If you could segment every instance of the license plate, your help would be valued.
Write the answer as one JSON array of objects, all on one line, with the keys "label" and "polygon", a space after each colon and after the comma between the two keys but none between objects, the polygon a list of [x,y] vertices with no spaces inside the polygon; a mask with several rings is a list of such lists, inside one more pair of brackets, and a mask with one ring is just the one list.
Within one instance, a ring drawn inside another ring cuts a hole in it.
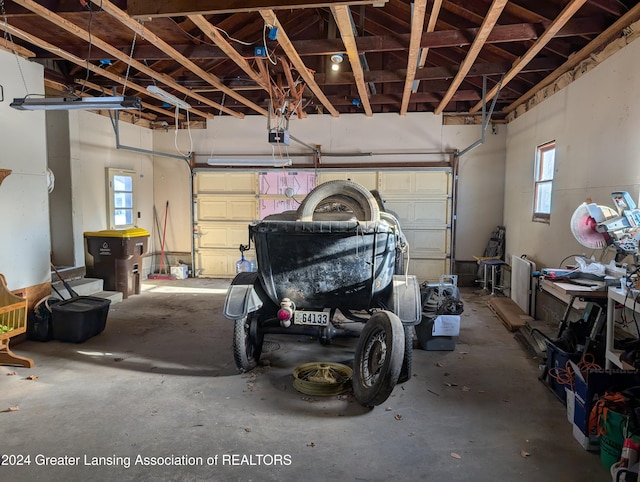
[{"label": "license plate", "polygon": [[317,311],[294,311],[294,324],[303,325],[328,326],[329,322],[329,311],[323,311],[321,312]]}]

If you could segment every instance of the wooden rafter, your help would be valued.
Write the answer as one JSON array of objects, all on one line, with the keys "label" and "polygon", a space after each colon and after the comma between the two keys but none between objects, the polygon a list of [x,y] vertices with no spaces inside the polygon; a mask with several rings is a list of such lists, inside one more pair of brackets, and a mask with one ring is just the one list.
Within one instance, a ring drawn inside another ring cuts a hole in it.
[{"label": "wooden rafter", "polygon": [[[245,117],[242,114],[224,107],[217,103],[199,94],[195,94],[189,89],[177,83],[168,75],[157,72],[138,61],[134,59],[130,59],[128,55],[120,51],[105,41],[72,23],[38,4],[33,0],[15,0],[16,3],[30,10],[61,28],[86,41],[91,43],[100,49],[112,55],[119,60],[128,64],[158,81],[179,91],[180,92],[193,98],[204,104],[220,109],[233,116],[239,118]],[[144,93],[163,101],[162,97],[146,92]],[[207,113],[204,118],[211,117]]]},{"label": "wooden rafter", "polygon": [[[512,67],[505,75],[502,81],[502,87],[509,82],[520,72],[555,35],[555,34],[584,4],[587,0],[571,0],[557,17],[525,54],[518,59],[514,63]],[[495,85],[487,94],[485,99],[479,102],[470,109],[470,113],[477,112],[482,106],[482,102],[490,100],[497,94],[499,86]]]},{"label": "wooden rafter", "polygon": [[[401,104],[400,115],[406,115],[412,91],[415,78],[415,74],[418,66],[420,51],[420,42],[423,31],[427,0],[416,0],[414,3],[411,25],[411,36],[409,45],[409,49],[407,65],[407,71]],[[434,9],[439,2],[435,1]],[[423,56],[426,58],[426,51]]]},{"label": "wooden rafter", "polygon": [[[436,31],[423,33],[420,43],[422,49],[433,49],[468,46],[477,35],[479,28],[471,28],[457,29],[450,27]],[[536,40],[543,29],[543,23],[518,23],[516,24],[496,25],[487,39],[485,44],[494,44]],[[356,37],[358,53],[405,51],[410,42],[410,34],[396,34],[392,35],[376,36],[371,35]],[[572,18],[553,38],[563,38],[599,34],[608,26],[603,16]],[[292,45],[301,56],[324,56],[342,50],[342,39],[292,40]],[[174,48],[184,55],[205,60],[222,60],[228,58],[223,50],[216,46],[205,43],[199,45],[171,43]],[[170,59],[169,55],[152,45],[137,44],[135,50],[136,56],[151,61]],[[61,46],[69,52],[78,56],[87,55],[87,48],[72,45]],[[254,48],[249,46],[237,47],[238,53],[245,58],[254,57]],[[92,49],[90,60],[110,58],[98,49]],[[130,50],[130,45],[121,44],[113,46],[122,52]],[[38,58],[52,58],[52,54],[43,55],[39,54]],[[427,58],[421,54],[421,60]]]},{"label": "wooden rafter", "polygon": [[[177,116],[178,120],[186,120],[185,114],[172,112],[142,101],[142,106],[147,109],[152,110],[159,113],[169,117],[173,117]],[[75,79],[74,82],[79,85],[84,86],[105,94],[110,94],[106,92],[102,86],[101,86],[92,82],[87,81],[83,79]]]},{"label": "wooden rafter", "polygon": [[0,50],[6,51],[6,52],[26,58],[31,58],[36,57],[35,53],[21,46],[16,44],[5,37],[3,40],[0,40]]},{"label": "wooden rafter", "polygon": [[369,100],[369,94],[367,86],[364,80],[364,73],[357,48],[352,23],[350,11],[348,6],[332,6],[331,10],[341,35],[351,67],[361,103],[367,116],[373,116]]},{"label": "wooden rafter", "polygon": [[437,115],[441,114],[446,106],[451,100],[453,96],[473,65],[485,42],[490,33],[507,3],[507,0],[494,0],[484,20],[476,37],[469,50],[465,59],[461,65],[459,70],[450,87],[440,103],[433,112]]},{"label": "wooden rafter", "polygon": [[339,113],[327,98],[316,82],[313,76],[306,67],[299,55],[294,48],[284,29],[275,14],[272,10],[261,10],[260,13],[267,24],[278,27],[278,42],[294,66],[305,81],[308,86],[320,102],[329,112],[333,117],[338,117]]},{"label": "wooden rafter", "polygon": [[286,0],[275,1],[271,0],[152,0],[128,0],[127,5],[128,12],[135,17],[151,18],[156,17],[173,17],[197,14],[214,14],[244,12],[250,12],[258,10],[301,9],[318,8],[342,5],[366,5],[383,6],[388,0]]},{"label": "wooden rafter", "polygon": [[210,84],[219,88],[227,95],[250,108],[263,115],[267,116],[267,111],[253,102],[229,88],[222,83],[219,78],[203,69],[188,58],[177,51],[157,35],[124,12],[115,6],[108,0],[89,0],[93,3],[139,35],[155,45],[157,48],[165,50],[173,59]]},{"label": "wooden rafter", "polygon": [[[118,84],[123,85],[126,83],[127,87],[142,93],[148,95],[146,88],[126,79],[119,75],[114,74],[67,52],[52,44],[31,34],[6,23],[0,21],[0,30],[8,32],[36,46],[52,52],[56,52],[61,58],[87,69],[94,73],[107,78]],[[212,118],[212,115],[192,108],[191,112],[206,118]]]},{"label": "wooden rafter", "polygon": [[247,61],[224,37],[217,28],[210,23],[203,15],[191,15],[187,17],[210,39],[234,62],[252,79],[267,91],[267,86],[263,84],[263,80],[259,74],[253,70]]},{"label": "wooden rafter", "polygon": [[540,90],[550,85],[561,76],[568,72],[590,56],[593,53],[601,48],[608,43],[624,29],[632,23],[640,19],[640,3],[636,5],[581,50],[573,55],[559,67],[515,101],[501,111],[507,113],[514,111],[519,106],[531,98]]},{"label": "wooden rafter", "polygon": [[[429,20],[427,25],[427,29],[426,33],[430,33],[434,32],[438,17],[442,4],[442,0],[434,0],[431,12],[429,16]],[[423,47],[419,55],[418,68],[421,69],[425,66],[428,53],[429,47]],[[412,91],[413,93],[417,92],[419,85],[419,81],[416,81],[412,87]],[[424,33],[421,40],[422,44],[424,37]],[[461,45],[458,43],[454,45]]]},{"label": "wooden rafter", "polygon": [[296,84],[293,78],[290,65],[287,59],[281,58],[281,62],[283,67],[283,71],[289,87],[289,90],[293,99],[293,106],[295,107],[296,115],[300,118],[306,118],[307,116],[306,112],[302,108],[301,101],[302,103],[302,97],[305,87],[304,83]]}]

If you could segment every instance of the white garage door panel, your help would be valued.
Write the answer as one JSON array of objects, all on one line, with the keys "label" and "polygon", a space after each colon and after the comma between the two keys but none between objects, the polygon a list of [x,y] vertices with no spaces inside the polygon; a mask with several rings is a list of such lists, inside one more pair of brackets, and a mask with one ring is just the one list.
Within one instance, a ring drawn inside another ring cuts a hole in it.
[{"label": "white garage door panel", "polygon": [[396,213],[400,217],[402,228],[408,228],[415,225],[420,227],[429,226],[445,227],[448,223],[448,199],[421,200],[401,199],[395,199],[389,196],[385,196],[385,208]]},{"label": "white garage door panel", "polygon": [[249,221],[256,219],[257,215],[257,202],[254,196],[241,195],[230,197],[229,195],[225,196],[216,195],[198,196],[197,203],[197,218],[199,222],[206,221],[248,220]]},{"label": "white garage door panel", "polygon": [[[332,180],[353,180],[371,190],[378,189],[385,202],[386,208],[397,213],[410,246],[409,273],[417,276],[420,281],[436,282],[441,275],[450,272],[448,256],[451,250],[450,223],[451,201],[450,175],[448,171],[360,171],[350,172],[321,170],[318,174],[318,184]],[[267,180],[273,187],[260,194],[258,173],[198,172],[196,185],[197,213],[198,228],[201,234],[197,242],[197,266],[201,276],[229,278],[235,276],[235,264],[241,256],[237,246],[248,243],[248,223],[263,216],[258,213],[267,214],[297,208],[297,204],[281,195],[280,176],[276,179],[261,179],[262,184]],[[287,172],[292,181],[298,182],[297,173]],[[253,250],[245,255],[250,259],[256,259]],[[287,176],[287,187],[290,180]]]},{"label": "white garage door panel", "polygon": [[422,196],[429,195],[446,195],[449,191],[449,174],[445,171],[430,171],[398,172],[393,171],[391,172],[382,172],[380,175],[380,192],[385,196],[392,193],[399,194],[414,194]]},{"label": "white garage door panel", "polygon": [[237,247],[241,244],[247,244],[249,240],[248,227],[247,222],[230,223],[224,223],[199,223],[199,236],[197,243],[197,248],[220,248]]},{"label": "white garage door panel", "polygon": [[223,278],[233,277],[235,274],[235,263],[240,259],[240,255],[239,251],[227,250],[200,250],[197,255],[198,265],[200,270],[200,276],[206,277]]},{"label": "white garage door panel", "polygon": [[256,179],[257,173],[249,172],[226,173],[220,172],[208,172],[210,173],[199,172],[196,177],[195,189],[197,193],[201,194],[206,193],[227,192],[232,193],[254,193],[256,188]]},{"label": "white garage door panel", "polygon": [[409,244],[411,257],[420,258],[443,258],[446,256],[447,240],[447,230],[431,230],[425,229],[417,230],[403,230]]},{"label": "white garage door panel", "polygon": [[409,273],[414,274],[420,282],[426,281],[431,283],[433,282],[437,282],[442,274],[447,274],[450,272],[448,260],[420,259],[411,259],[409,263]]},{"label": "white garage door panel", "polygon": [[324,172],[324,171],[318,174],[318,184],[333,180],[351,180],[362,185],[370,190],[378,189],[378,173],[374,172]]}]

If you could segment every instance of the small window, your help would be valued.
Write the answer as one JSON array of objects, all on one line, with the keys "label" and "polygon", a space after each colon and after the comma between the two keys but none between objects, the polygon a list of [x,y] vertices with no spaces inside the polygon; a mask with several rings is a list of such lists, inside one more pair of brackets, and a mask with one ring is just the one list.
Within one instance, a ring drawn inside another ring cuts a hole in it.
[{"label": "small window", "polygon": [[535,179],[534,194],[534,206],[533,221],[549,222],[550,218],[552,201],[552,189],[555,166],[555,140],[536,147]]},{"label": "small window", "polygon": [[108,186],[108,200],[107,204],[109,224],[109,229],[121,229],[130,228],[135,226],[135,184],[136,172],[132,171],[107,168]]}]

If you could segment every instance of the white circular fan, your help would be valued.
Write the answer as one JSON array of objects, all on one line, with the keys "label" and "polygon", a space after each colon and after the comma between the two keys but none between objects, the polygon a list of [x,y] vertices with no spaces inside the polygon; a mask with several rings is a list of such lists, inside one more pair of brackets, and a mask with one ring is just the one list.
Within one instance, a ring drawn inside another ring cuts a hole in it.
[{"label": "white circular fan", "polygon": [[[600,248],[604,248],[610,243],[608,242],[609,236],[605,233],[601,233],[596,230],[597,222],[591,215],[586,203],[582,203],[573,213],[570,223],[570,229],[576,240],[583,246],[594,249]],[[606,206],[598,206],[606,220],[617,215],[614,210]]]}]

